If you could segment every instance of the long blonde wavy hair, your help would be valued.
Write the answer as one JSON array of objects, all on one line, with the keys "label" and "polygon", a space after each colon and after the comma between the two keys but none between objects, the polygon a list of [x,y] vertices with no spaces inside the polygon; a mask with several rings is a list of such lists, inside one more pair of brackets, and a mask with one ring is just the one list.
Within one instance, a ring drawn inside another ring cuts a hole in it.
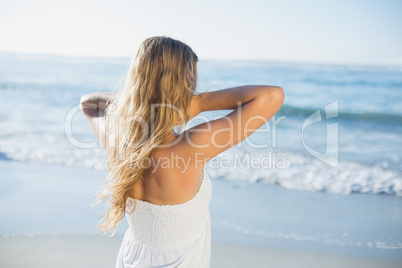
[{"label": "long blonde wavy hair", "polygon": [[132,61],[123,87],[113,100],[107,106],[105,113],[107,131],[105,148],[108,153],[108,159],[107,163],[110,171],[107,177],[107,183],[98,197],[98,202],[105,199],[109,200],[110,204],[104,218],[98,225],[101,231],[115,230],[119,222],[125,215],[127,200],[133,193],[133,185],[146,176],[148,168],[144,163],[150,163],[156,148],[161,145],[172,132],[173,128],[178,122],[185,123],[189,120],[188,109],[191,99],[195,92],[197,77],[197,65],[198,57],[189,46],[177,40],[163,36],[147,38],[142,44],[136,56]]}]

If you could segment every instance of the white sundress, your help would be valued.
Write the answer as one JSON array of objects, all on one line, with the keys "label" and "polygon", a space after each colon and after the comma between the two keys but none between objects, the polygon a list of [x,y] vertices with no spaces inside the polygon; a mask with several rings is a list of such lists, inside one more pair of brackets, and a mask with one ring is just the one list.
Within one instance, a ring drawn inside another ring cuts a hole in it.
[{"label": "white sundress", "polygon": [[[198,193],[191,199],[184,203],[176,205],[157,205],[141,200],[136,200],[137,206],[132,214],[125,213],[128,221],[129,227],[124,236],[120,250],[117,257],[116,268],[169,267],[210,268],[211,246],[211,226],[209,205],[212,193],[212,181],[204,171],[203,179]],[[133,198],[128,200],[127,211],[131,211],[134,202]]]}]

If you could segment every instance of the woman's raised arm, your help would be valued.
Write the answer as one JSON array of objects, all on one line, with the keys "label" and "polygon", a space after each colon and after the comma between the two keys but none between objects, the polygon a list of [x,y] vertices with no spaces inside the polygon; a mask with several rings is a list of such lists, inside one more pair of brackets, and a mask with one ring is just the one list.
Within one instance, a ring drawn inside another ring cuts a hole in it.
[{"label": "woman's raised arm", "polygon": [[91,93],[83,95],[80,100],[80,105],[84,108],[89,108],[97,110],[105,111],[107,103],[111,101],[115,98],[116,93],[110,92],[94,92],[96,93]]},{"label": "woman's raised arm", "polygon": [[194,113],[215,110],[235,110],[224,117],[218,119],[200,124],[185,131],[185,140],[181,142],[186,147],[192,147],[185,150],[191,154],[202,153],[205,158],[210,159],[240,142],[249,136],[269,120],[280,108],[284,100],[284,92],[282,88],[277,86],[252,85],[250,86],[242,86],[211,92],[202,93],[195,97],[190,107],[190,113]]}]

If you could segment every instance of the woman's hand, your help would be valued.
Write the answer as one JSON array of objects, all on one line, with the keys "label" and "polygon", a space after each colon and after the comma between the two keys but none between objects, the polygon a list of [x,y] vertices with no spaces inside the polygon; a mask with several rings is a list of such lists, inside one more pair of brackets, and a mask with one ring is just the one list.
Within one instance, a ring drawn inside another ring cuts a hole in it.
[{"label": "woman's hand", "polygon": [[107,105],[115,98],[116,94],[117,93],[109,92],[98,92],[94,93],[91,93],[83,95],[80,100],[80,104],[83,108],[87,108],[101,111],[105,111]]},{"label": "woman's hand", "polygon": [[90,127],[102,145],[106,148],[105,121],[104,114],[105,116],[105,110],[107,106],[115,97],[115,93],[109,92],[98,92],[96,93],[92,93],[81,96],[80,103],[81,111],[82,111]]}]

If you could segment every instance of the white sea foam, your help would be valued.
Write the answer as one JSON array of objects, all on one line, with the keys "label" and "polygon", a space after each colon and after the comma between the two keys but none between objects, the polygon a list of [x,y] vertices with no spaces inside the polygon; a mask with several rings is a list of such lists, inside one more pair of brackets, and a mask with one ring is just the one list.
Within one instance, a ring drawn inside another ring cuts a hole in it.
[{"label": "white sea foam", "polygon": [[0,152],[2,152],[3,158],[10,160],[32,163],[54,164],[59,165],[89,167],[99,169],[103,169],[106,164],[106,152],[102,147],[98,147],[90,149],[84,149],[78,148],[68,143],[64,137],[58,137],[53,134],[44,134],[39,137],[36,135],[12,136],[0,140]]},{"label": "white sea foam", "polygon": [[[386,194],[402,196],[402,178],[400,172],[387,168],[386,164],[371,166],[357,162],[340,160],[338,167],[333,168],[312,157],[292,152],[272,153],[267,152],[264,154],[260,151],[251,153],[235,148],[223,153],[207,164],[207,168],[213,178],[222,178],[228,180],[234,180],[252,183],[259,183],[278,184],[289,189],[308,191],[319,191],[345,195],[353,193],[363,193]],[[21,137],[17,135],[0,140],[0,150],[6,159],[34,163],[54,164],[70,166],[81,166],[102,169],[106,169],[106,154],[102,146],[90,149],[82,149],[69,144],[64,137],[57,138],[49,134],[41,134],[42,140],[35,135]]]},{"label": "white sea foam", "polygon": [[[274,155],[278,163],[280,158],[286,159],[286,168],[272,166],[271,168],[251,168],[234,164],[228,168],[213,168],[209,167],[212,177],[218,178],[222,178],[230,180],[245,181],[252,183],[261,183],[278,184],[289,189],[308,191],[319,191],[345,195],[353,193],[363,193],[386,194],[402,196],[402,179],[401,174],[396,171],[384,169],[383,167],[366,165],[356,162],[340,161],[338,167],[334,168],[314,158],[290,152],[280,154],[278,153]],[[236,162],[233,152],[229,152],[226,154],[221,154],[219,158],[227,158],[231,159],[232,163]],[[260,154],[258,157],[262,158],[264,155]],[[273,158],[273,154],[271,154],[271,159]]]}]

